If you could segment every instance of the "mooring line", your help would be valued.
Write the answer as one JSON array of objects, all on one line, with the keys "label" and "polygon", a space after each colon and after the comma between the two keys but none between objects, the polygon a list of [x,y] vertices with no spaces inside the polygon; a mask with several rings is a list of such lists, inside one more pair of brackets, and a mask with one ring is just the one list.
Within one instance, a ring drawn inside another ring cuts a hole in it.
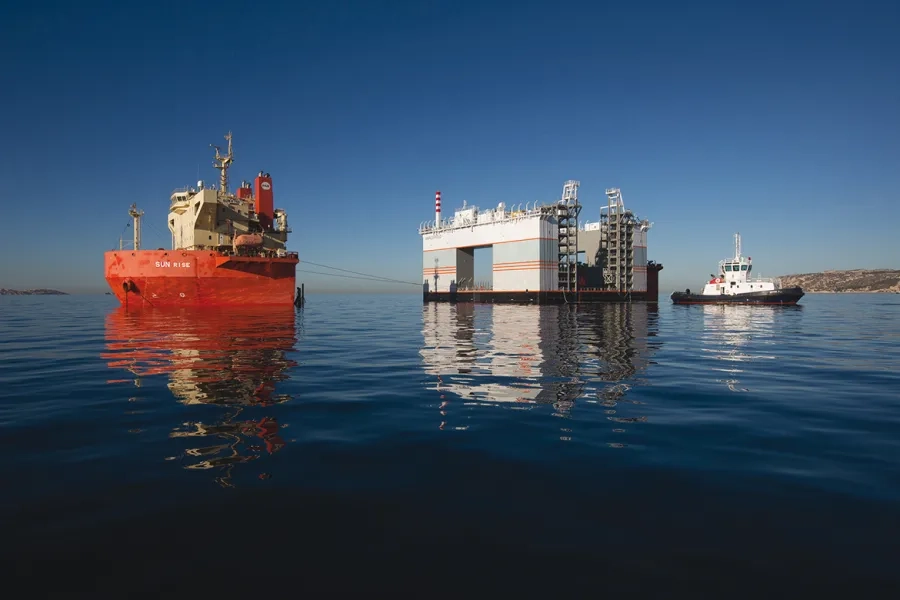
[{"label": "mooring line", "polygon": [[[341,277],[354,278],[365,278],[370,280],[399,283],[410,285],[420,286],[422,284],[385,277],[349,270],[313,262],[301,259],[301,264],[306,264],[354,274],[363,277],[357,277],[343,276]],[[314,271],[304,271],[305,272],[331,276],[341,276],[336,274],[323,273]],[[303,271],[302,269],[296,269],[299,271]]]}]

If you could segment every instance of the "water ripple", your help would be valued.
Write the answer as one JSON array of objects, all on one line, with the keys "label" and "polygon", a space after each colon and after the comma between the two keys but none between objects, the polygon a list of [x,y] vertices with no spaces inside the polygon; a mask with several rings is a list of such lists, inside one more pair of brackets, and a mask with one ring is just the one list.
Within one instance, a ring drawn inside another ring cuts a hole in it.
[{"label": "water ripple", "polygon": [[[875,297],[812,296],[799,307],[676,306],[643,304],[586,306],[422,305],[416,297],[334,297],[298,311],[123,311],[107,298],[11,298],[2,301],[0,430],[8,444],[52,433],[56,445],[22,456],[21,463],[53,468],[50,459],[81,463],[133,454],[135,466],[163,476],[152,460],[164,460],[187,471],[207,472],[222,485],[237,485],[240,465],[257,464],[241,478],[249,485],[286,462],[275,459],[293,446],[324,443],[364,448],[405,435],[428,441],[444,435],[494,454],[544,461],[573,452],[624,451],[621,461],[688,470],[743,469],[803,479],[849,493],[900,497],[890,458],[898,454],[900,368],[898,304]],[[104,438],[88,433],[99,425],[107,430]]]},{"label": "water ripple", "polygon": [[[312,296],[303,310],[121,310],[110,297],[0,298],[0,473],[12,484],[0,507],[28,537],[71,529],[88,538],[104,524],[118,532],[147,521],[144,542],[166,525],[165,509],[183,530],[241,530],[264,516],[278,522],[321,512],[307,502],[310,494],[328,495],[349,506],[333,523],[363,512],[374,498],[404,513],[391,530],[412,538],[427,531],[478,531],[472,539],[534,539],[566,539],[580,554],[596,551],[598,538],[623,550],[606,561],[650,554],[671,539],[690,540],[741,562],[791,542],[791,555],[804,556],[825,546],[815,533],[846,536],[822,562],[871,573],[887,553],[861,553],[866,544],[877,547],[900,499],[896,460],[900,450],[900,304],[880,296],[807,296],[800,307],[676,307],[668,303],[586,306],[422,305],[419,296]],[[766,507],[768,517],[743,531],[734,516]],[[215,516],[202,527],[177,519],[191,506]],[[754,529],[768,524],[769,537],[741,550]],[[548,508],[566,505],[566,519],[547,519]],[[797,522],[806,528],[792,539]]]}]

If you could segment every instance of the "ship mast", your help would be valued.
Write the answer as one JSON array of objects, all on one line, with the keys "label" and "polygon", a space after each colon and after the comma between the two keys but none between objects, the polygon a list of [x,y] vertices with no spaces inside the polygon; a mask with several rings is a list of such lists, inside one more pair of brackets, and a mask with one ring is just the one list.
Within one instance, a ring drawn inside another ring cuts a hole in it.
[{"label": "ship mast", "polygon": [[741,256],[741,239],[739,233],[735,233],[735,257],[734,255],[735,260],[739,260]]},{"label": "ship mast", "polygon": [[210,144],[210,146],[215,148],[216,152],[214,166],[221,171],[220,178],[220,190],[223,195],[227,194],[227,183],[228,185],[227,171],[230,165],[233,161],[232,138],[232,133],[229,131],[225,138],[228,142],[228,150],[227,155],[223,156],[220,153],[220,149],[217,145]]},{"label": "ship mast", "polygon": [[145,211],[137,209],[136,204],[132,204],[128,214],[134,219],[133,232],[133,246],[134,250],[139,250],[141,242],[141,218]]}]

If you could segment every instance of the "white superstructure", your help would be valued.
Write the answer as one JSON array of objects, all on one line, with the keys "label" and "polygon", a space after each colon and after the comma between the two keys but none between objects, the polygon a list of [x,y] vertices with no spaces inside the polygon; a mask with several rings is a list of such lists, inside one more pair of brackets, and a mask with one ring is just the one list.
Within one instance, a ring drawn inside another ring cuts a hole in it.
[{"label": "white superstructure", "polygon": [[558,230],[554,205],[547,206],[528,203],[509,208],[502,202],[492,209],[483,210],[465,203],[450,219],[440,219],[440,193],[436,197],[436,220],[420,224],[419,232],[423,240],[423,277],[432,291],[449,291],[452,282],[460,289],[473,289],[475,285],[474,252],[476,248],[493,247],[493,291],[545,291],[558,289]]},{"label": "white superstructure", "polygon": [[[234,160],[231,132],[224,137],[228,142],[228,154],[222,155],[217,145],[214,166],[221,171],[219,187],[205,185],[202,180],[197,182],[197,186],[177,189],[171,194],[168,225],[172,238],[172,249],[191,250],[211,250],[236,252],[242,238],[252,246],[254,253],[282,256],[286,253],[286,243],[290,231],[285,210],[274,207],[273,182],[270,174],[260,171],[253,184],[243,181],[233,194],[228,188],[228,170]],[[140,235],[136,232],[136,245]]]},{"label": "white superstructure", "polygon": [[754,292],[771,291],[777,289],[777,280],[762,278],[752,280],[749,276],[753,267],[751,257],[744,257],[741,252],[741,238],[739,233],[735,233],[735,253],[733,258],[719,261],[719,272],[704,286],[703,295],[735,295]]}]

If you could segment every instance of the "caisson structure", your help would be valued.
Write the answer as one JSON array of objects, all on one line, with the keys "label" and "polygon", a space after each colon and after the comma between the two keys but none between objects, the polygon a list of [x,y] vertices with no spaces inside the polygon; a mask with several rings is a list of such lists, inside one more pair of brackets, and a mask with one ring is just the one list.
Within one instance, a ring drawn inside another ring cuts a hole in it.
[{"label": "caisson structure", "polygon": [[[647,235],[652,224],[626,208],[619,189],[606,189],[606,204],[598,207],[599,219],[595,222],[579,223],[582,207],[578,198],[579,181],[565,182],[560,200],[542,204],[537,202],[508,206],[501,201],[495,208],[481,210],[464,202],[448,220],[441,216],[441,191],[435,193],[435,219],[420,224],[419,230],[423,243],[423,301],[521,302],[544,303],[658,301],[658,274],[663,265],[648,260]],[[492,247],[491,282],[478,282],[475,273],[475,249]]]}]

